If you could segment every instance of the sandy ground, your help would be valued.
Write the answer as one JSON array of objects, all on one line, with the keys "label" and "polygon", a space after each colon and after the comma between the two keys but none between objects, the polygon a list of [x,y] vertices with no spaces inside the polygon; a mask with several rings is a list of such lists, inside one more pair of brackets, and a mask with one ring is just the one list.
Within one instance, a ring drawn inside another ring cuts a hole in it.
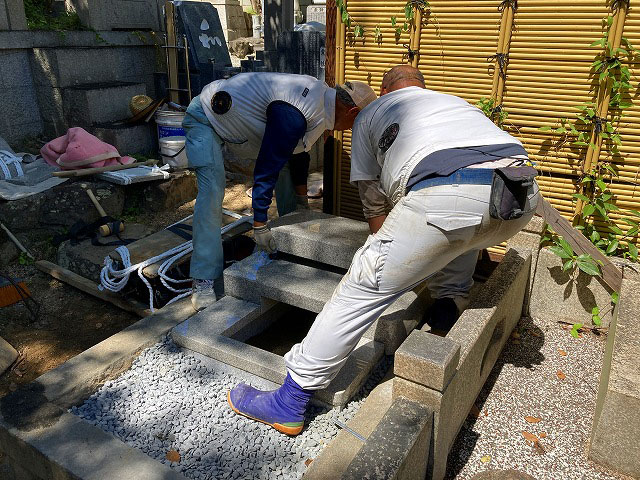
[{"label": "sandy ground", "polygon": [[607,336],[585,333],[578,339],[573,338],[560,324],[529,318],[523,318],[507,343],[478,398],[474,408],[462,428],[449,455],[447,480],[471,479],[477,473],[489,470],[517,470],[528,474],[539,480],[625,479],[629,478],[608,471],[587,459],[587,450],[591,431],[600,374]]}]

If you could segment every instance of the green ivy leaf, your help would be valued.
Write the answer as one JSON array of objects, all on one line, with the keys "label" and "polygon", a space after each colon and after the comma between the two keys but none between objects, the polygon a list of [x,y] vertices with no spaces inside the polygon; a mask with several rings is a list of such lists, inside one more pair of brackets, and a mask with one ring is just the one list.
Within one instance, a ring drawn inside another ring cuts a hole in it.
[{"label": "green ivy leaf", "polygon": [[572,269],[574,266],[574,260],[572,259],[570,259],[565,262],[564,263],[562,269],[565,272]]},{"label": "green ivy leaf", "polygon": [[620,235],[624,235],[624,232],[617,226],[613,224],[612,223],[609,227],[615,234]]},{"label": "green ivy leaf", "polygon": [[560,237],[558,240],[559,245],[571,258],[575,255],[573,250],[571,246],[564,238]]},{"label": "green ivy leaf", "polygon": [[599,177],[596,181],[596,183],[599,189],[604,192],[605,191],[607,190],[607,186],[605,182],[601,179]]},{"label": "green ivy leaf", "polygon": [[567,254],[560,246],[553,246],[549,248],[552,253],[563,259],[571,259],[572,255]]},{"label": "green ivy leaf", "polygon": [[578,260],[577,263],[578,268],[585,273],[592,276],[600,276],[600,271],[599,266],[591,259],[588,260]]},{"label": "green ivy leaf", "polygon": [[610,243],[606,250],[607,255],[611,255],[616,252],[617,249],[619,244],[619,241],[616,239]]},{"label": "green ivy leaf", "polygon": [[543,127],[539,127],[539,130],[544,132],[551,131],[552,129],[552,127],[548,126],[541,126]]},{"label": "green ivy leaf", "polygon": [[391,25],[394,26],[395,26],[397,22],[397,18],[394,16],[392,16],[391,19]]},{"label": "green ivy leaf", "polygon": [[601,239],[600,234],[595,230],[593,230],[590,236],[590,239],[594,244]]},{"label": "green ivy leaf", "polygon": [[585,202],[589,202],[590,200],[588,197],[582,194],[576,193],[577,194],[573,194],[573,198],[582,200]]},{"label": "green ivy leaf", "polygon": [[570,333],[575,339],[579,338],[579,329],[582,328],[583,324],[581,323],[578,323],[574,324],[570,332]]}]

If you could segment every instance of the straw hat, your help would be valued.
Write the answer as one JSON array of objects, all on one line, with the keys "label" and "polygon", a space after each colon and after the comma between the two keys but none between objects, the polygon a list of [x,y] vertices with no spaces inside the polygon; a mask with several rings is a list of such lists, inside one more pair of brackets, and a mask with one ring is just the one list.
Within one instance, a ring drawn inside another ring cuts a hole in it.
[{"label": "straw hat", "polygon": [[146,95],[137,95],[132,97],[129,104],[129,108],[133,116],[135,116],[149,107],[153,103],[153,99]]}]

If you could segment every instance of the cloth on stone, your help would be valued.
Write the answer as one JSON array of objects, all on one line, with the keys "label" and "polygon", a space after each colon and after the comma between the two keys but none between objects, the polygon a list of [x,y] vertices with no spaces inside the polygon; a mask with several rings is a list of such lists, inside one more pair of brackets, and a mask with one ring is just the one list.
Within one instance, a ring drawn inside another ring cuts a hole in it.
[{"label": "cloth on stone", "polygon": [[0,145],[6,146],[0,152],[0,199],[10,201],[21,199],[46,190],[62,183],[68,179],[52,177],[52,172],[59,170],[59,167],[49,166],[41,157],[26,153],[14,153],[6,143],[0,137]]},{"label": "cloth on stone", "polygon": [[41,150],[41,154],[49,165],[58,166],[64,170],[108,166],[122,164],[124,165],[134,163],[136,159],[126,156],[122,157],[115,147],[102,141],[78,126],[68,129],[66,134],[47,143]]}]

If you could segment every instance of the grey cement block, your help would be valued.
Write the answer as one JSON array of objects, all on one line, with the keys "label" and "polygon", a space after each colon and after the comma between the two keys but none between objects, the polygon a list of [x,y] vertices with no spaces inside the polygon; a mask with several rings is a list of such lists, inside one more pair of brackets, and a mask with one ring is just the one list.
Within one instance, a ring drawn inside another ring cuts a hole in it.
[{"label": "grey cement block", "polygon": [[[349,465],[363,446],[362,442],[346,431],[340,430],[337,435],[321,452],[308,467],[303,476],[303,480],[322,480],[339,478]],[[347,426],[366,438],[368,438],[377,426],[391,405],[392,401],[392,381],[391,376],[387,376],[381,383],[372,390],[352,419],[347,422]]]},{"label": "grey cement block", "polygon": [[223,271],[224,278],[225,290],[226,295],[230,295],[254,303],[260,303],[261,297],[257,282],[257,276],[259,271],[268,265],[273,262],[264,252],[256,251],[255,253],[240,261],[235,263]]},{"label": "grey cement block", "polygon": [[426,310],[432,301],[429,294],[426,284],[422,284],[413,290],[406,293],[390,306],[378,320],[365,332],[364,337],[375,340],[385,345],[385,355],[393,355],[398,348],[415,327],[420,323]]},{"label": "grey cement block", "polygon": [[[25,50],[0,50],[0,86],[7,88],[23,87],[27,84],[31,83],[32,76],[29,61],[29,53]],[[3,10],[0,5],[0,12]]]},{"label": "grey cement block", "polygon": [[37,384],[31,384],[3,398],[0,402],[0,449],[3,453],[4,462],[14,467],[13,471],[23,475],[17,478],[34,478],[68,480],[76,479],[99,480],[107,478],[115,480],[135,479],[148,480],[161,478],[169,480],[186,480],[181,474],[147,456],[142,452],[128,446],[113,436],[48,402]]},{"label": "grey cement block", "polygon": [[611,322],[597,400],[589,452],[589,457],[595,461],[634,478],[640,478],[640,457],[638,453],[637,433],[640,429],[640,360],[638,356],[640,349],[640,339],[637,333],[640,326],[640,298],[637,293],[640,286],[640,282],[623,278],[620,299],[615,318]]},{"label": "grey cement block", "polygon": [[5,340],[4,338],[0,337],[0,375],[15,361],[18,356],[18,354],[14,347]]},{"label": "grey cement block", "polygon": [[274,260],[257,271],[257,282],[261,296],[305,309],[317,313],[321,311],[324,305],[330,298],[341,279],[342,275],[282,260]]},{"label": "grey cement block", "polygon": [[48,400],[64,407],[68,407],[84,400],[105,382],[128,369],[135,358],[142,350],[158,342],[171,329],[195,313],[188,297],[158,310],[153,314],[141,320],[74,357],[56,368],[45,373],[34,381],[41,389]]},{"label": "grey cement block", "polygon": [[[602,311],[611,303],[611,291],[602,280],[579,271],[575,277],[562,271],[562,260],[545,247],[540,250],[531,297],[530,308],[531,316],[542,319],[552,321],[562,320],[573,323],[582,323],[591,326],[591,312],[593,307],[599,306]],[[608,326],[611,320],[612,312],[602,317],[602,326]]]},{"label": "grey cement block", "polygon": [[149,124],[128,126],[124,125],[120,126],[96,126],[91,129],[91,133],[101,140],[114,146],[121,155],[130,155],[139,153],[146,154],[158,155],[156,144],[156,137],[157,133],[153,125]]},{"label": "grey cement block", "polygon": [[141,83],[107,82],[106,83],[86,84],[63,89],[63,107],[67,123],[72,126],[87,127],[97,124],[127,119],[132,116],[129,110],[129,102],[133,96],[146,94],[146,85]]},{"label": "grey cement block", "polygon": [[0,1],[0,31],[6,30],[7,32],[10,28],[8,14],[6,6],[5,0]]},{"label": "grey cement block", "polygon": [[536,234],[542,236],[542,235],[546,229],[546,224],[545,219],[539,216],[534,216],[526,226],[521,230],[524,232]]},{"label": "grey cement block", "polygon": [[298,211],[270,222],[270,226],[279,251],[330,265],[348,269],[355,253],[365,242],[370,232],[367,223],[342,217],[338,217],[318,212],[309,210],[305,211]]},{"label": "grey cement block", "polygon": [[344,480],[381,479],[395,480],[410,479],[421,479],[425,478],[427,467],[427,458],[425,453],[429,448],[433,418],[432,411],[420,404],[401,398],[396,398],[391,406],[359,452],[341,477]]},{"label": "grey cement block", "polygon": [[40,112],[42,119],[44,135],[51,138],[58,137],[66,133],[68,129],[64,113],[62,97],[62,89],[54,87],[50,87],[41,85],[35,85],[35,91],[37,100],[40,107]]},{"label": "grey cement block", "polygon": [[279,384],[283,383],[287,373],[283,357],[261,349],[221,335],[210,335],[203,333],[197,334],[182,335],[180,330],[174,330],[170,333],[174,341],[181,346],[232,366]]},{"label": "grey cement block", "polygon": [[434,389],[438,391],[444,391],[456,372],[460,356],[460,345],[452,340],[421,331],[413,331],[402,344],[396,352],[394,363],[394,373],[398,376],[408,380]]}]

